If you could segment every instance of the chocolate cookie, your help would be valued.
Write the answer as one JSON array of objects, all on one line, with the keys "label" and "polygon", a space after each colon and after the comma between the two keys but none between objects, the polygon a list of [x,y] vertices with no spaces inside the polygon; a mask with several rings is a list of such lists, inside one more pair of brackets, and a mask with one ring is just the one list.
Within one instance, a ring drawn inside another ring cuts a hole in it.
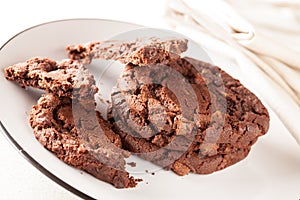
[{"label": "chocolate cookie", "polygon": [[21,87],[25,87],[29,86],[45,90],[48,92],[53,93],[59,96],[70,96],[83,98],[94,94],[98,91],[95,85],[95,81],[93,77],[85,67],[78,61],[68,59],[57,62],[53,60],[46,58],[33,58],[21,63],[10,66],[5,69],[5,75],[7,79],[17,82]]},{"label": "chocolate cookie", "polygon": [[93,77],[83,65],[77,61],[69,60],[65,60],[58,62],[45,58],[34,58],[22,63],[20,63],[6,68],[6,78],[17,82],[23,87],[30,86],[45,90],[49,93],[40,98],[37,105],[33,107],[30,117],[30,124],[36,137],[41,144],[56,155],[60,159],[70,165],[86,171],[99,179],[112,184],[118,188],[122,188],[135,187],[137,181],[125,171],[125,158],[129,157],[130,153],[122,149],[120,137],[113,132],[109,123],[103,119],[100,113],[95,111],[96,107],[94,98],[97,88]]},{"label": "chocolate cookie", "polygon": [[[172,144],[176,144],[178,146],[177,150],[159,147],[147,139],[138,137],[132,136],[130,132],[126,132],[122,131],[125,125],[117,119],[110,118],[112,124],[114,132],[119,134],[122,140],[123,148],[129,150],[133,154],[138,156],[144,159],[152,162],[162,167],[167,170],[173,170],[177,174],[182,176],[187,174],[190,172],[201,174],[208,174],[225,168],[232,165],[245,158],[248,154],[250,150],[250,147],[243,148],[239,148],[234,151],[230,150],[225,154],[226,150],[221,146],[215,150],[223,151],[223,153],[217,153],[211,156],[206,154],[203,154],[192,145],[188,144],[187,140],[181,137],[177,138],[178,139],[175,143],[173,138]],[[192,142],[197,143],[196,140]],[[181,146],[182,143],[184,147]],[[186,146],[187,144],[191,146]]]},{"label": "chocolate cookie", "polygon": [[[162,41],[154,37],[149,40],[137,40],[133,42],[111,41],[88,43],[84,45],[71,45],[66,48],[70,58],[80,61],[66,60],[58,62],[45,58],[34,58],[6,69],[6,79],[17,81],[22,87],[30,86],[46,90],[48,93],[41,98],[30,114],[30,122],[36,137],[43,146],[55,154],[58,158],[71,165],[84,170],[98,178],[119,188],[134,187],[137,183],[125,170],[125,159],[130,153],[121,149],[127,150],[166,169],[170,169],[179,175],[185,175],[190,172],[205,174],[223,169],[245,158],[258,137],[266,133],[269,125],[269,114],[258,98],[236,80],[217,67],[191,58],[181,58],[180,54],[187,50],[187,40],[178,39]],[[89,63],[96,58],[117,60],[127,65],[124,71],[112,93],[112,104],[108,114],[109,122],[103,119],[100,113],[95,111],[94,94],[98,91],[93,77],[79,61]]]},{"label": "chocolate cookie", "polygon": [[129,177],[129,175],[125,170],[125,162],[124,158],[129,156],[128,152],[121,150],[122,147],[120,137],[111,130],[109,125],[98,112],[90,109],[94,105],[82,105],[78,102],[74,103],[69,97],[59,97],[53,94],[49,93],[40,98],[37,105],[33,106],[30,116],[30,124],[33,129],[34,135],[43,146],[53,153],[60,159],[66,163],[75,167],[86,171],[99,179],[112,184],[118,188],[124,188],[133,187],[137,184],[133,177]]},{"label": "chocolate cookie", "polygon": [[125,64],[130,63],[141,66],[150,64],[159,63],[167,63],[171,60],[178,57],[183,52],[187,50],[187,39],[178,39],[162,40],[158,38],[151,38],[149,39],[139,39],[133,42],[117,41],[90,42],[85,44],[79,45],[70,45],[66,47],[70,59],[80,60],[84,63],[90,63],[94,59],[98,58],[108,60],[117,60]]},{"label": "chocolate cookie", "polygon": [[246,157],[251,147],[258,137],[266,133],[269,125],[269,114],[258,98],[236,80],[217,67],[191,58],[178,58],[165,65],[159,64],[140,67],[131,64],[127,66],[112,94],[112,108],[110,114],[110,119],[114,124],[114,129],[121,137],[125,148],[139,155],[144,158],[169,169],[173,170],[181,176],[191,171],[197,173],[208,173],[225,168]]}]

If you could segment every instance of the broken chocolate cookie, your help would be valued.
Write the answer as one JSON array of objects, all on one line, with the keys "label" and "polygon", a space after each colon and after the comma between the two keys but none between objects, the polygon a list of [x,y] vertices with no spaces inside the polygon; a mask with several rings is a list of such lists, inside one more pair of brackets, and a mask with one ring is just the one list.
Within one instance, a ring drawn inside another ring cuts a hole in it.
[{"label": "broken chocolate cookie", "polygon": [[115,41],[117,40],[109,41],[111,40],[100,42],[90,42],[85,44],[77,45],[70,45],[65,48],[68,53],[69,58],[82,61],[84,63],[90,63],[94,59],[117,60],[124,64],[132,63],[133,64],[142,66],[143,65],[158,63],[167,63],[171,60],[180,56],[181,53],[187,50],[187,39],[175,39],[163,40],[154,37],[149,39],[138,39],[135,41],[130,42],[128,41]]},{"label": "broken chocolate cookie", "polygon": [[[80,169],[86,171],[99,179],[112,184],[118,188],[126,188],[135,186],[136,182],[125,170],[125,162],[124,158],[129,156],[129,153],[121,150],[122,144],[119,136],[112,131],[109,124],[105,121],[99,113],[89,109],[84,106],[78,104],[75,112],[81,112],[77,120],[74,116],[74,108],[72,108],[72,100],[68,97],[59,97],[50,93],[41,97],[38,102],[33,108],[30,115],[30,124],[33,129],[34,135],[43,146],[53,153],[60,159],[66,163]],[[93,123],[96,118],[97,122]]]},{"label": "broken chocolate cookie", "polygon": [[47,58],[42,58],[36,57],[20,63],[10,66],[5,69],[5,75],[7,79],[17,82],[21,87],[33,87],[45,90],[50,93],[53,93],[59,96],[74,96],[74,98],[83,98],[86,96],[90,96],[95,94],[98,90],[95,85],[95,81],[93,76],[79,61],[67,59],[58,62]]},{"label": "broken chocolate cookie", "polygon": [[140,67],[132,64],[127,65],[112,94],[112,104],[109,116],[114,126],[114,131],[121,136],[124,148],[167,169],[171,169],[182,176],[190,171],[197,173],[210,173],[227,167],[239,161],[247,156],[250,149],[259,136],[263,135],[267,132],[269,124],[269,116],[267,110],[256,96],[247,89],[237,80],[233,78],[217,67],[191,58],[178,58],[165,65],[159,64]]}]

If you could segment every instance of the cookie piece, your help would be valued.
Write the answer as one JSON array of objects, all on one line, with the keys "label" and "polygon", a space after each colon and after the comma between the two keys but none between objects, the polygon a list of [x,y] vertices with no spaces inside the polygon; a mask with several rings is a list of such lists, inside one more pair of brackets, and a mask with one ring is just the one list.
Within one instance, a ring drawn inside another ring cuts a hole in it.
[{"label": "cookie piece", "polygon": [[[189,172],[200,174],[207,174],[212,173],[216,171],[221,170],[234,164],[240,161],[245,158],[248,154],[250,150],[250,146],[245,148],[238,148],[235,150],[231,150],[227,152],[220,149],[223,147],[220,147],[219,152],[212,155],[204,155],[192,145],[179,149],[175,150],[166,148],[162,148],[148,141],[147,139],[133,136],[130,133],[122,131],[124,127],[124,123],[118,120],[120,119],[110,118],[111,123],[113,124],[113,128],[114,132],[119,134],[122,140],[123,148],[142,158],[158,165],[162,167],[167,170],[173,170],[177,174],[181,176],[187,175]],[[172,144],[176,143],[180,148],[180,139],[174,143],[173,139]],[[183,145],[186,145],[184,138],[180,138],[184,140]]]},{"label": "cookie piece", "polygon": [[83,98],[95,94],[97,91],[94,78],[84,66],[80,62],[73,60],[68,59],[57,62],[48,58],[33,58],[21,63],[10,66],[5,69],[5,75],[7,79],[17,82],[20,86],[25,88],[29,86],[45,90],[50,93],[53,93],[59,96],[71,96],[75,98]]},{"label": "cookie piece", "polygon": [[33,106],[30,116],[30,125],[32,126],[34,134],[38,141],[47,149],[52,152],[60,159],[66,163],[79,169],[84,170],[101,180],[110,183],[118,188],[122,188],[135,187],[136,182],[125,170],[125,162],[124,158],[129,156],[128,152],[121,150],[122,147],[120,137],[111,130],[109,124],[104,120],[100,114],[92,109],[95,105],[83,105],[79,102],[74,102],[68,97],[59,97],[50,93],[41,97],[38,101],[37,105]]},{"label": "cookie piece", "polygon": [[138,39],[132,42],[124,41],[114,41],[92,42],[80,45],[70,45],[65,48],[68,53],[69,58],[77,60],[80,60],[84,63],[90,63],[94,59],[117,60],[125,64],[131,63],[142,66],[145,65],[157,63],[167,63],[171,60],[180,56],[181,53],[187,50],[187,44],[188,40],[184,39],[176,39],[162,40],[158,38],[152,38],[146,39]]},{"label": "cookie piece", "polygon": [[[269,125],[269,116],[266,109],[257,97],[236,80],[217,67],[191,58],[180,58],[165,65],[160,64],[145,66],[141,68],[134,65],[127,65],[125,70],[112,94],[112,108],[110,114],[110,119],[114,124],[114,128],[121,137],[125,148],[139,155],[144,158],[174,171],[182,176],[190,171],[197,173],[210,173],[224,168],[233,164],[247,156],[248,152],[259,136],[263,135],[267,132]],[[186,170],[182,170],[179,166],[185,166]]]}]

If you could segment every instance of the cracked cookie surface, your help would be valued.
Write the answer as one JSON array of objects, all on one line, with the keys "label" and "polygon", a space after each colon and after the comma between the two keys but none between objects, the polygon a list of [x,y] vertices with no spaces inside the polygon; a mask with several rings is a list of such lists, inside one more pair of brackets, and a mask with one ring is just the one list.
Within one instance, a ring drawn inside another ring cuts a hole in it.
[{"label": "cracked cookie surface", "polygon": [[65,48],[68,53],[69,58],[79,60],[84,63],[90,63],[94,59],[117,60],[124,64],[132,63],[133,64],[142,66],[145,65],[157,63],[167,63],[172,59],[180,57],[180,53],[187,51],[187,45],[188,41],[185,39],[170,39],[162,40],[158,38],[153,37],[153,38],[142,39],[138,39],[135,41],[125,41],[109,40],[101,42],[90,42],[85,44],[75,45],[70,45]]},{"label": "cracked cookie surface", "polygon": [[[224,168],[233,164],[247,156],[248,152],[259,136],[263,135],[267,132],[269,124],[269,114],[258,98],[236,80],[217,67],[191,58],[181,58],[164,65],[160,64],[140,67],[128,64],[112,94],[112,107],[109,114],[111,120],[114,124],[115,131],[121,136],[125,148],[135,153],[139,153],[140,156],[162,166],[173,170],[180,175],[184,175],[190,171],[198,173],[210,173]],[[185,173],[181,172],[179,166],[186,168]]]},{"label": "cracked cookie surface", "polygon": [[60,159],[66,163],[77,168],[84,170],[101,180],[110,183],[118,188],[136,187],[137,181],[126,172],[124,159],[130,156],[130,152],[122,150],[121,138],[111,130],[111,125],[96,111],[96,104],[94,99],[94,95],[98,89],[95,85],[95,81],[93,77],[85,67],[80,62],[68,59],[60,61],[56,61],[46,58],[33,58],[23,62],[6,68],[6,78],[10,80],[15,81],[22,87],[34,87],[47,91],[38,101],[37,105],[33,106],[30,116],[30,124],[37,139],[44,147],[53,153]]},{"label": "cracked cookie surface", "polygon": [[27,87],[32,87],[41,89],[47,91],[45,92],[53,93],[59,96],[71,96],[75,98],[83,98],[92,95],[96,93],[98,89],[95,85],[95,81],[93,76],[88,70],[88,69],[79,62],[75,60],[66,59],[61,61],[55,61],[51,59],[47,58],[43,58],[35,57],[23,62],[10,66],[5,69],[5,75],[8,80],[14,81],[24,88]]},{"label": "cracked cookie surface", "polygon": [[[34,134],[38,141],[47,149],[55,154],[61,160],[70,165],[88,172],[97,178],[113,185],[118,188],[123,188],[134,187],[136,183],[135,179],[128,174],[125,170],[125,158],[129,156],[128,152],[122,150],[121,138],[111,130],[109,123],[103,119],[99,112],[94,112],[93,105],[82,105],[78,102],[74,109],[74,103],[69,97],[58,97],[52,94],[46,94],[41,97],[38,102],[33,108],[30,115],[30,124],[33,129]],[[77,111],[81,115],[75,116]]]}]

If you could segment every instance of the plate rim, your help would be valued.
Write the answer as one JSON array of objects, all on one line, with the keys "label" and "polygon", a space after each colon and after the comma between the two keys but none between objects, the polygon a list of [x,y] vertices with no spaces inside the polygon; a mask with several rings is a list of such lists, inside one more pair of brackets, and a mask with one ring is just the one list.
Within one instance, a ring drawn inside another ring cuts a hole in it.
[{"label": "plate rim", "polygon": [[[96,199],[89,195],[77,189],[61,179],[52,173],[44,167],[37,161],[26,152],[21,146],[12,136],[6,128],[0,118],[0,129],[2,133],[10,144],[16,149],[21,156],[39,171],[55,183],[67,190],[73,194],[83,199],[93,200],[97,200]],[[39,27],[47,25],[52,24],[63,22],[74,21],[99,21],[114,22],[138,26],[142,27],[142,25],[134,23],[116,20],[109,19],[95,18],[69,18],[67,19],[55,20],[42,23],[32,26],[23,30],[19,32],[13,36],[3,44],[0,48],[0,52],[14,39],[20,35],[26,32]]]}]

